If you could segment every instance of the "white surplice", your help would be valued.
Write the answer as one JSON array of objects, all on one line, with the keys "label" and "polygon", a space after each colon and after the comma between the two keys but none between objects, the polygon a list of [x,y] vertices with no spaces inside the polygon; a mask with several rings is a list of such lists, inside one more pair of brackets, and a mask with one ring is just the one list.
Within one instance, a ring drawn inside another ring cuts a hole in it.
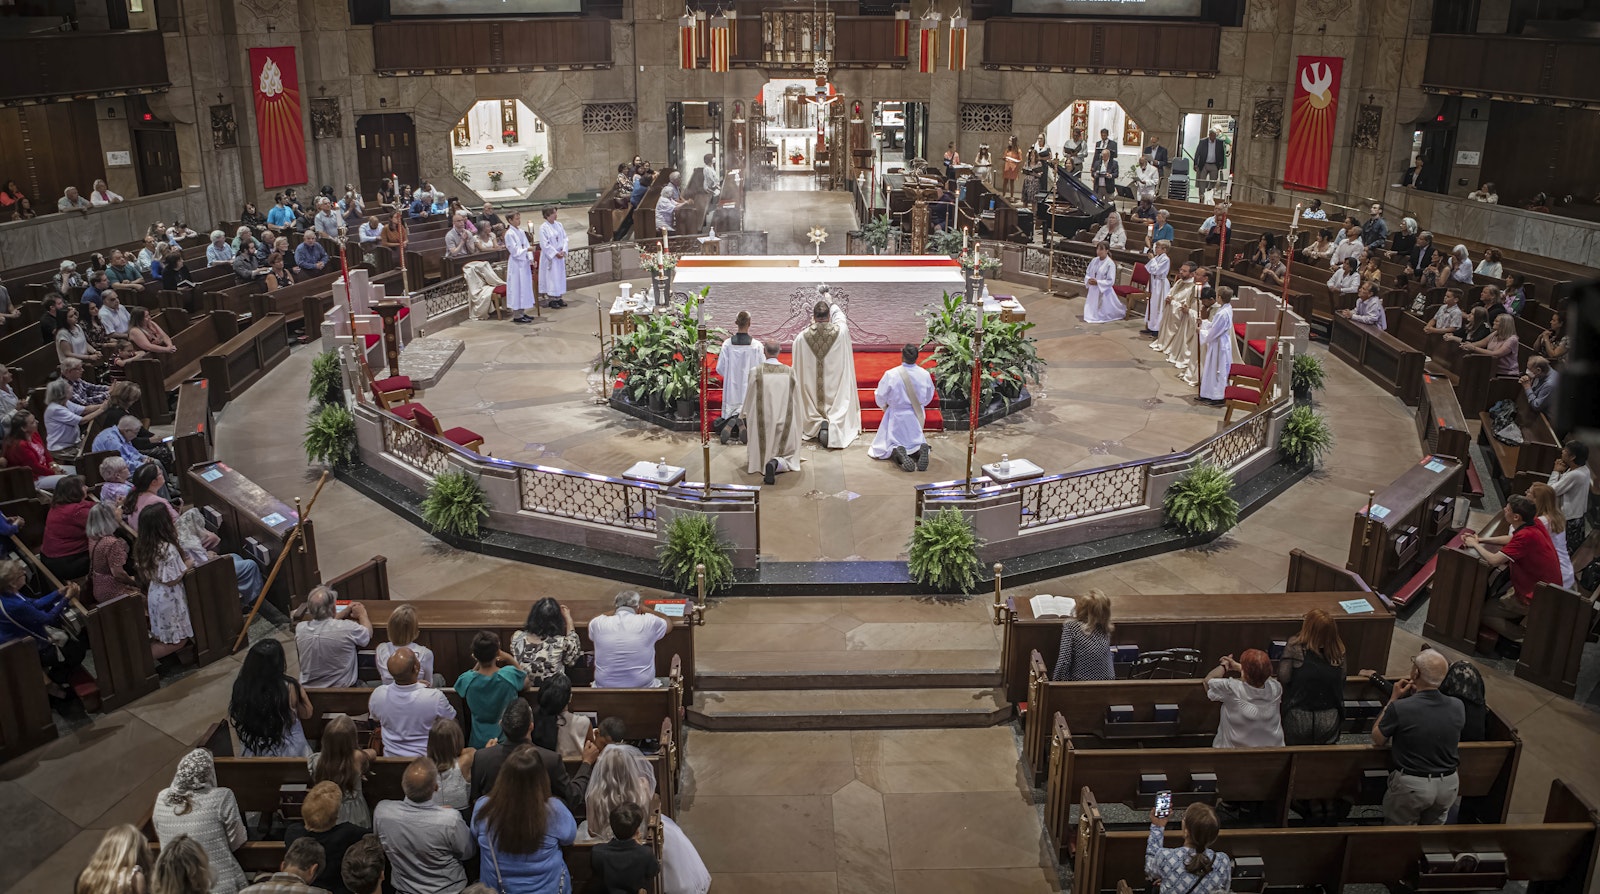
[{"label": "white surplice", "polygon": [[828,449],[842,449],[848,447],[860,433],[861,418],[851,338],[843,312],[835,305],[829,322],[811,324],[795,338],[792,348],[795,373],[799,377],[804,419],[804,439],[816,439],[823,422],[828,424]]},{"label": "white surplice", "polygon": [[[1089,262],[1085,276],[1085,286],[1088,290],[1084,313],[1085,322],[1096,323],[1119,321],[1126,317],[1126,308],[1114,291],[1117,277],[1117,265],[1111,258],[1096,258]],[[1097,284],[1090,285],[1088,280],[1095,280]]]},{"label": "white surplice", "polygon": [[506,279],[508,308],[519,311],[535,307],[537,302],[537,294],[531,267],[532,255],[527,235],[518,227],[509,227],[505,235],[505,241],[509,254]]},{"label": "white surplice", "polygon": [[1202,354],[1200,362],[1200,398],[1211,400],[1222,400],[1227,386],[1228,373],[1233,360],[1233,325],[1231,304],[1218,304],[1212,313],[1211,319],[1201,324],[1200,335]]},{"label": "white surplice", "polygon": [[883,376],[875,392],[875,404],[883,410],[882,422],[868,451],[870,458],[887,459],[896,447],[904,448],[909,454],[918,451],[925,443],[925,408],[934,397],[935,389],[930,373],[919,365],[903,364]]},{"label": "white surplice", "polygon": [[799,467],[799,452],[804,422],[800,387],[796,371],[772,358],[751,368],[745,378],[745,414],[749,427],[747,454],[747,472],[753,474],[763,473],[767,460],[778,460],[778,471],[796,471]]},{"label": "white surplice", "polygon": [[546,221],[540,225],[538,232],[541,251],[540,260],[540,289],[546,295],[552,298],[560,298],[566,291],[566,257],[557,257],[557,252],[564,253],[568,251],[568,236],[562,224],[558,221]]},{"label": "white surplice", "polygon": [[1168,277],[1170,272],[1170,256],[1166,254],[1154,254],[1144,264],[1150,277],[1149,294],[1145,316],[1145,329],[1157,332],[1161,331],[1164,306],[1170,286]]},{"label": "white surplice", "polygon": [[735,344],[732,337],[723,343],[718,356],[716,369],[723,382],[723,399],[721,413],[725,419],[741,412],[745,401],[749,371],[761,363],[764,357],[763,343],[753,338],[749,344]]}]

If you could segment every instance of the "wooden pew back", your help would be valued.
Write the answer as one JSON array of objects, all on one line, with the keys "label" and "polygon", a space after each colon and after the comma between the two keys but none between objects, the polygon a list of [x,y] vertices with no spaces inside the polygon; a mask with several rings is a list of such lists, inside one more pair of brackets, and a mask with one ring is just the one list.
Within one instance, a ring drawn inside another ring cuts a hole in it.
[{"label": "wooden pew back", "polygon": [[1434,554],[1454,533],[1455,503],[1461,492],[1466,470],[1459,460],[1441,456],[1428,456],[1406,471],[1372,498],[1371,513],[1365,505],[1356,510],[1353,517],[1347,567],[1382,592],[1390,593],[1404,577]]},{"label": "wooden pew back", "polygon": [[[238,552],[250,556],[247,541],[252,540],[266,548],[264,567],[270,568],[283,551],[284,543],[299,516],[295,509],[279,500],[226,464],[213,461],[188,469],[182,492],[192,505],[214,507],[222,517],[220,552]],[[317,563],[313,521],[308,520],[303,528],[299,547],[289,551],[268,598],[278,610],[286,614],[299,605],[321,580]]]}]

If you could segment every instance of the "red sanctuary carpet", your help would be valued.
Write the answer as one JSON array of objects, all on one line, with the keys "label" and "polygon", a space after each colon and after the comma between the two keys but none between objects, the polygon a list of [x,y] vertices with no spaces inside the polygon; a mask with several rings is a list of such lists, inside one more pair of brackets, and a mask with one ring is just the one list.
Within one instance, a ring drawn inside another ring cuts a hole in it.
[{"label": "red sanctuary carpet", "polygon": [[[856,372],[858,393],[861,409],[863,431],[876,431],[882,418],[882,411],[876,407],[874,393],[883,375],[900,364],[899,352],[858,350],[853,353]],[[722,403],[721,381],[715,374],[715,355],[707,357],[707,362],[712,371],[707,398],[708,410],[713,420],[719,416]],[[940,431],[944,429],[943,416],[936,402],[928,408],[925,415],[926,431]],[[792,366],[792,355],[786,351],[779,355],[780,362]],[[926,366],[931,357],[931,352],[922,352],[918,363]]]}]

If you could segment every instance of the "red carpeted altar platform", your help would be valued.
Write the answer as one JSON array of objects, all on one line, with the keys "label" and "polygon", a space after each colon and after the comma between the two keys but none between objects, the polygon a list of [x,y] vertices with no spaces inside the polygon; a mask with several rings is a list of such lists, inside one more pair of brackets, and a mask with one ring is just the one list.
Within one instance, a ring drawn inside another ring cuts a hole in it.
[{"label": "red carpeted altar platform", "polygon": [[[864,431],[876,431],[883,414],[875,405],[874,393],[883,375],[900,364],[900,354],[896,352],[856,350],[853,355]],[[715,374],[715,355],[708,357],[708,365],[712,371],[708,401],[708,408],[713,419],[719,417],[722,400],[720,380]],[[940,431],[945,428],[936,393],[934,403],[928,407],[925,415],[926,431]],[[778,359],[786,365],[792,365],[792,357],[789,352],[783,352]],[[931,352],[923,352],[919,358],[919,364],[927,366],[931,358]]]}]

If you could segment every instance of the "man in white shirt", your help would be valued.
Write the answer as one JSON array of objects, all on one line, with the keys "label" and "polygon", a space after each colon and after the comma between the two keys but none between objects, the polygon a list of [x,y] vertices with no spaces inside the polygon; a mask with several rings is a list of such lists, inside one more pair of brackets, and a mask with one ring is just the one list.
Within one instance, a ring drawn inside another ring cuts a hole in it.
[{"label": "man in white shirt", "polygon": [[318,234],[337,240],[344,229],[344,219],[329,199],[322,198],[317,201],[318,211],[313,220],[314,229]]},{"label": "man in white shirt", "polygon": [[295,634],[300,666],[300,681],[306,688],[336,688],[357,686],[358,674],[357,651],[370,643],[372,626],[363,605],[353,601],[346,609],[340,610],[337,605],[337,593],[330,588],[320,585],[311,591],[303,611],[309,620],[302,621],[296,627]]},{"label": "man in white shirt", "polygon": [[76,211],[86,213],[91,209],[92,205],[90,201],[82,197],[75,186],[70,186],[65,189],[63,196],[58,201],[58,212]]},{"label": "man in white shirt", "polygon": [[460,811],[442,808],[432,802],[439,787],[438,771],[434,761],[420,757],[407,766],[402,778],[403,800],[384,800],[373,810],[373,830],[382,844],[390,864],[392,885],[398,894],[458,894],[468,885],[464,862],[476,854],[476,843]]},{"label": "man in white shirt", "polygon": [[889,459],[907,472],[926,471],[931,453],[925,434],[925,407],[934,398],[935,390],[929,371],[917,365],[919,350],[916,345],[907,344],[902,347],[902,365],[882,376],[874,395],[876,404],[883,410],[883,419],[867,454],[874,459]]},{"label": "man in white shirt", "polygon": [[442,691],[429,687],[418,681],[421,665],[416,655],[410,648],[400,647],[388,658],[386,669],[394,682],[379,686],[369,699],[369,714],[380,728],[385,756],[418,757],[426,754],[430,729],[437,719],[455,719],[456,712]]},{"label": "man in white shirt", "polygon": [[588,633],[594,647],[595,663],[594,684],[595,688],[648,688],[661,686],[655,675],[655,646],[670,630],[671,620],[654,610],[643,610],[641,596],[637,591],[629,590],[616,594],[613,611],[597,616],[589,622]]},{"label": "man in white shirt", "polygon": [[1592,482],[1592,474],[1587,464],[1589,454],[1588,445],[1574,438],[1565,444],[1547,482],[1559,498],[1562,512],[1567,521],[1567,539],[1569,554],[1575,553],[1585,538],[1585,519]]},{"label": "man in white shirt", "polygon": [[1353,225],[1346,230],[1344,237],[1335,246],[1334,251],[1330,258],[1330,267],[1339,269],[1347,258],[1354,258],[1359,262],[1365,254],[1365,249],[1360,228]]},{"label": "man in white shirt", "polygon": [[231,265],[236,253],[233,247],[227,240],[223,230],[215,230],[210,234],[211,242],[206,251],[207,262],[208,266]]}]

